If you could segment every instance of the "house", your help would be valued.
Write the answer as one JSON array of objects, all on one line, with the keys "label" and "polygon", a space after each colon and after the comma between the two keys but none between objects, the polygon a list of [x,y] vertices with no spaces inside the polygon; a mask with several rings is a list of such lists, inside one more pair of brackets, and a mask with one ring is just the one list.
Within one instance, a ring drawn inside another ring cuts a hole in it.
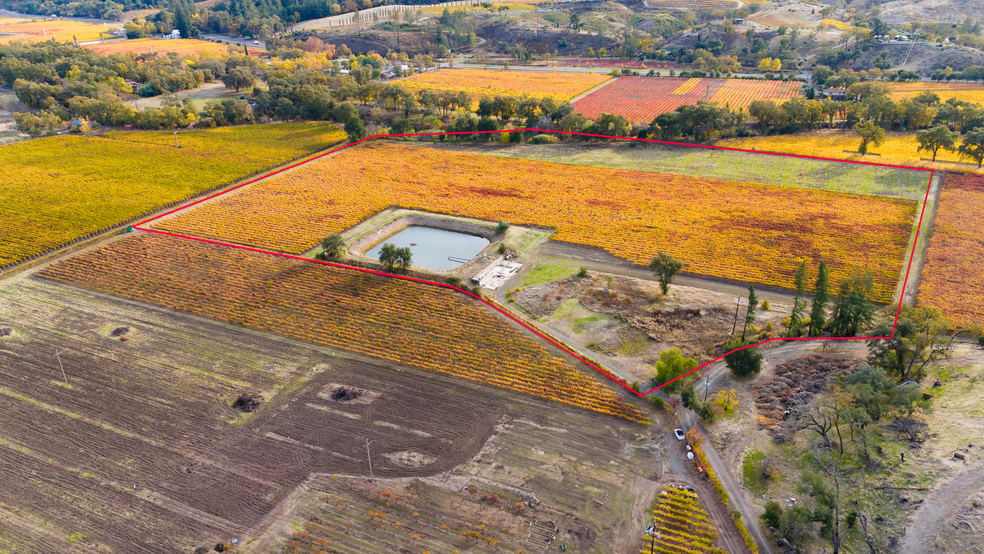
[{"label": "house", "polygon": [[174,29],[169,33],[163,34],[162,37],[164,39],[178,39],[182,38],[181,35],[180,31],[176,29]]},{"label": "house", "polygon": [[844,88],[840,88],[832,87],[834,88],[829,88],[823,91],[823,95],[831,100],[842,101],[847,99],[847,90]]},{"label": "house", "polygon": [[738,18],[732,20],[732,23],[736,25],[739,25],[744,23],[744,19]]}]

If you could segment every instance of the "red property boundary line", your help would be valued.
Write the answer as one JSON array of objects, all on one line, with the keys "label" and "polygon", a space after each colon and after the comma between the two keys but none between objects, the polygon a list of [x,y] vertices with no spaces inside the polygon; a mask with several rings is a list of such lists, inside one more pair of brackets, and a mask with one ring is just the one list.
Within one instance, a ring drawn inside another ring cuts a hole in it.
[{"label": "red property boundary line", "polygon": [[[628,137],[614,137],[605,135],[526,128],[513,130],[466,132],[447,132],[387,135],[373,135],[341,147],[335,148],[204,198],[133,225],[133,229],[204,243],[324,265],[337,268],[407,281],[453,290],[475,299],[608,378],[639,397],[644,397],[717,361],[734,352],[775,341],[856,340],[889,339],[894,337],[905,291],[908,282],[935,170],[923,168],[783,153],[704,145]],[[313,161],[375,139],[486,134],[501,134],[513,132],[535,132],[632,141],[766,155],[929,172],[929,177],[922,207],[913,241],[913,245],[894,320],[891,335],[884,337],[777,337],[735,349],[702,364],[679,377],[645,392],[637,391],[594,363],[523,320],[472,292],[444,283],[318,260],[256,248],[158,230],[143,227],[157,220]]]}]

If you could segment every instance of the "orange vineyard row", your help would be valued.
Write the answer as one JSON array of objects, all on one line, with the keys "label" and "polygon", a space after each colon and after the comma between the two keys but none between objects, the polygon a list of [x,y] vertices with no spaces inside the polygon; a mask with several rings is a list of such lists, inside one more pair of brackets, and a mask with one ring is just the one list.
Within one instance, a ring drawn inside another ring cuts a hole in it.
[{"label": "orange vineyard row", "polygon": [[984,243],[981,238],[984,234],[984,223],[980,215],[984,210],[984,177],[976,175],[948,173],[942,188],[936,217],[919,289],[918,297],[919,303],[939,307],[956,325],[961,327],[984,324]]},{"label": "orange vineyard row", "polygon": [[618,399],[615,392],[550,353],[477,302],[451,290],[273,256],[152,234],[139,234],[61,262],[43,271],[41,276],[96,290],[381,358],[422,369],[461,377],[640,422],[649,421],[637,408]]},{"label": "orange vineyard row", "polygon": [[662,250],[683,261],[687,272],[789,288],[800,260],[825,260],[837,279],[848,277],[861,258],[874,275],[876,300],[891,299],[905,252],[916,205],[913,201],[742,182],[494,157],[391,144],[369,143],[319,161],[157,223],[162,230],[293,253],[311,250],[324,236],[341,231],[390,206],[556,228],[554,239],[603,248],[616,255],[644,265]]}]

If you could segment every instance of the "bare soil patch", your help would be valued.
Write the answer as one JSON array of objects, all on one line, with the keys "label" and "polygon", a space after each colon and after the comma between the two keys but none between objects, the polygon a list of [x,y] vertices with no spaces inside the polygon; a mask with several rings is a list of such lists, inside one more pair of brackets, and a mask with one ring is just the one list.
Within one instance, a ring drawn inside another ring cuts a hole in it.
[{"label": "bare soil patch", "polygon": [[[741,335],[745,309],[740,311],[737,325],[735,314],[735,297],[724,293],[686,286],[672,285],[667,296],[662,296],[657,282],[617,275],[597,274],[592,272],[586,279],[574,276],[549,283],[513,291],[509,297],[519,306],[568,341],[607,356],[609,361],[639,380],[647,380],[653,371],[652,365],[661,351],[674,347],[680,348],[684,355],[703,361],[720,354],[720,346],[734,333]],[[783,321],[789,314],[792,306],[772,299],[769,311],[759,310],[755,324],[747,333],[764,339],[783,332]],[[760,298],[768,298],[768,293],[759,293]]]},{"label": "bare soil patch", "polygon": [[402,468],[406,468],[417,469],[429,465],[436,460],[432,457],[413,451],[403,451],[394,453],[384,454],[384,457],[389,460],[394,464]]}]

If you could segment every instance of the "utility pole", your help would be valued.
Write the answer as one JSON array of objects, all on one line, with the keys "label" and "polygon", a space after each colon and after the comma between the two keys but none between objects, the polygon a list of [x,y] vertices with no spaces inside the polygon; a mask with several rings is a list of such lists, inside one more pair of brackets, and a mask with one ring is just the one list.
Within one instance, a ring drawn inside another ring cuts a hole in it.
[{"label": "utility pole", "polygon": [[374,479],[372,470],[371,461],[371,456],[369,447],[371,443],[371,442],[367,437],[366,439],[366,444],[367,456],[369,464],[370,476],[371,479]]},{"label": "utility pole", "polygon": [[741,301],[741,297],[739,296],[736,301],[736,309],[734,321],[733,329],[731,333],[731,336],[733,336],[736,329],[737,318],[738,316],[738,312],[740,305]]},{"label": "utility pole", "polygon": [[173,136],[174,134],[175,144],[175,148],[179,148],[178,144],[177,135],[178,131],[174,131]]},{"label": "utility pole", "polygon": [[60,367],[63,374],[63,379],[66,385],[68,385],[67,376],[64,369],[63,365],[60,359],[60,354],[63,352],[56,349],[55,355],[59,362]]},{"label": "utility pole", "polygon": [[705,387],[705,391],[704,400],[702,400],[706,403],[709,385],[709,376],[705,376],[705,384],[704,382]]}]

